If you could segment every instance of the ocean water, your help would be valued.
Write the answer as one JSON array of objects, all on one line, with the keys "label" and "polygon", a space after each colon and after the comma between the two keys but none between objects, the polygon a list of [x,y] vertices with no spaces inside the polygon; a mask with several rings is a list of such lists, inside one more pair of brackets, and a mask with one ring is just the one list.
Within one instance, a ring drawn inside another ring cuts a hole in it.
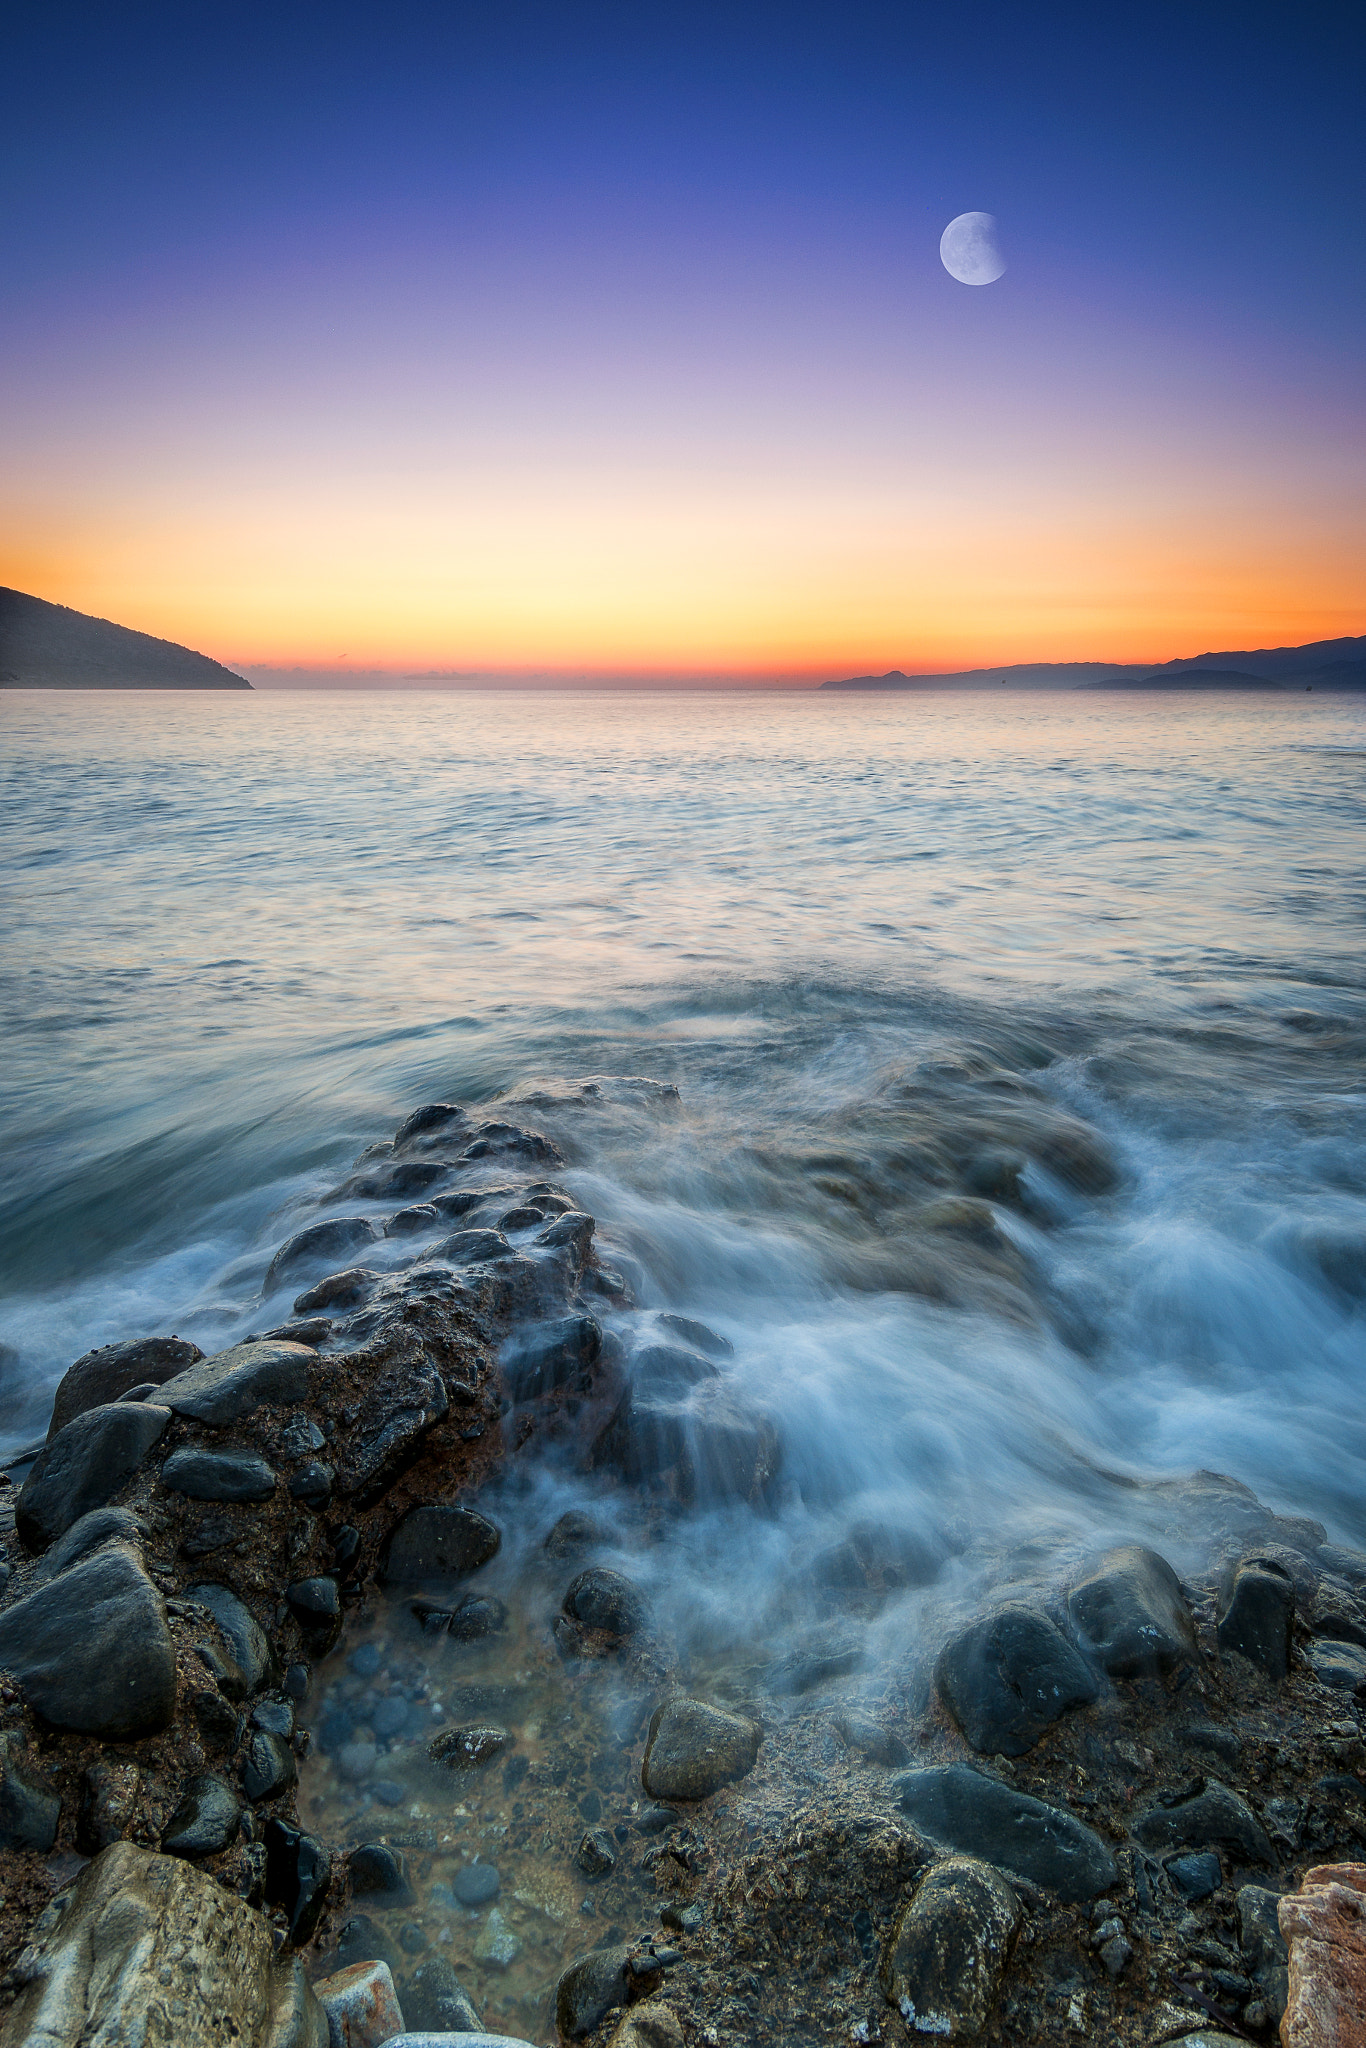
[{"label": "ocean water", "polygon": [[[1366,1540],[1366,702],[1346,697],[1019,695],[274,694],[238,697],[7,693],[0,700],[4,1176],[0,1215],[0,1417],[7,1451],[42,1433],[60,1373],[91,1345],[171,1329],[214,1349],[260,1323],[265,1260],[354,1156],[423,1100],[555,1093],[584,1075],[667,1081],[679,1098],[606,1086],[595,1105],[536,1113],[569,1152],[566,1187],[595,1214],[646,1308],[701,1317],[730,1340],[740,1385],[781,1420],[785,1478],[775,1506],[703,1517],[673,1554],[695,1617],[737,1602],[736,1580],[866,1529],[896,1527],[918,1556],[961,1561],[985,1541],[1076,1545],[1139,1525],[1165,1482],[1211,1467],[1344,1540]],[[931,1205],[974,1191],[992,1207],[981,1229]],[[529,1480],[548,1512],[580,1482],[550,1470]],[[1029,1162],[1006,1198],[994,1179],[1002,1150]]]}]

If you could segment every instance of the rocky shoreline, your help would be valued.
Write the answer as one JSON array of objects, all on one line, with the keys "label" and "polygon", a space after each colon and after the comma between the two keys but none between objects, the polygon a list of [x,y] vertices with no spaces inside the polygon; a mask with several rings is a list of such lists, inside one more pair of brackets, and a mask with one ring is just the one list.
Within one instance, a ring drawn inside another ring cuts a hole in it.
[{"label": "rocky shoreline", "polygon": [[[1306,1956],[1357,1880],[1312,1874],[1366,1857],[1366,1555],[1330,1544],[1320,1524],[1274,1515],[1234,1480],[1206,1473],[1167,1488],[1172,1531],[1200,1530],[1205,1567],[1179,1575],[1149,1542],[1122,1543],[1082,1562],[1017,1558],[984,1607],[935,1646],[931,1680],[861,1667],[855,1638],[822,1611],[746,1689],[689,1667],[589,1513],[569,1511],[533,1531],[544,1603],[517,1614],[492,1586],[509,1475],[557,1459],[628,1501],[635,1542],[666,1545],[675,1519],[719,1503],[764,1513],[783,1465],[782,1420],[748,1403],[728,1372],[726,1339],[697,1322],[656,1312],[624,1343],[633,1280],[556,1177],[566,1160],[554,1137],[505,1115],[429,1103],[368,1152],[269,1264],[259,1333],[212,1357],[173,1336],[112,1345],[75,1363],[58,1389],[49,1439],[21,1485],[0,1492],[0,2047],[127,2041],[372,2048],[395,2030],[573,2040],[642,2048],[913,2041],[933,2032],[995,2044],[1272,2041],[1290,2005],[1288,2042],[1366,2039],[1297,2029],[1318,1998],[1285,1941],[1301,1931]],[[870,1613],[900,1582],[873,1537],[850,1542],[841,1620]],[[507,1994],[534,1920],[575,1955],[541,1990]],[[459,1683],[450,1660],[516,1640],[519,1684]],[[441,1954],[441,1914],[468,1918],[478,1996]],[[472,1858],[439,1819],[442,1798],[481,1845]],[[979,1227],[988,1273],[1001,1244]],[[988,1208],[969,1187],[954,1214]]]}]

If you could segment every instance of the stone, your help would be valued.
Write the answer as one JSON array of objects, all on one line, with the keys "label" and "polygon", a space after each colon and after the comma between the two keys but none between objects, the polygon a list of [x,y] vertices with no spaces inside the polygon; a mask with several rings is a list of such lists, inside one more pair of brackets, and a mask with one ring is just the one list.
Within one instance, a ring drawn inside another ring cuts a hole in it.
[{"label": "stone", "polygon": [[1249,1971],[1273,2019],[1279,2021],[1285,2010],[1288,1997],[1288,1947],[1279,1925],[1280,1894],[1260,1886],[1246,1885],[1239,1888],[1237,1896],[1240,1947]]},{"label": "stone", "polygon": [[310,1657],[317,1659],[327,1654],[339,1639],[342,1625],[340,1593],[336,1578],[329,1576],[318,1576],[294,1582],[286,1587],[285,1596],[289,1610],[300,1629],[306,1650]]},{"label": "stone", "polygon": [[292,1700],[279,1694],[265,1697],[256,1703],[250,1715],[250,1725],[254,1728],[289,1740],[295,1733],[296,1717]]},{"label": "stone", "polygon": [[1222,1869],[1219,1856],[1211,1851],[1178,1855],[1167,1859],[1164,1868],[1173,1888],[1181,1898],[1193,1902],[1209,1896],[1217,1890],[1222,1881]]},{"label": "stone", "polygon": [[1304,1647],[1306,1660],[1319,1682],[1333,1690],[1355,1693],[1366,1690],[1366,1650],[1354,1643],[1317,1637]]},{"label": "stone", "polygon": [[290,1940],[300,1948],[311,1938],[321,1917],[331,1881],[331,1857],[322,1843],[289,1823],[273,1817],[265,1822],[263,1838],[267,1854],[266,1898],[271,1905],[281,1908],[288,1918]]},{"label": "stone", "polygon": [[48,1853],[55,1845],[61,1809],[60,1797],[36,1782],[30,1766],[26,1767],[22,1737],[13,1732],[0,1733],[0,1850],[28,1849]]},{"label": "stone", "polygon": [[564,1386],[597,1363],[604,1345],[601,1324],[592,1315],[579,1314],[540,1323],[505,1347],[502,1370],[507,1391],[514,1401],[523,1401],[546,1395]]},{"label": "stone", "polygon": [[133,1763],[102,1760],[87,1768],[83,1776],[81,1798],[76,1827],[76,1844],[81,1853],[92,1857],[104,1848],[128,1835],[137,1816],[142,1782],[140,1770]]},{"label": "stone", "polygon": [[199,1640],[193,1645],[194,1653],[212,1676],[216,1685],[225,1698],[234,1702],[240,1702],[246,1699],[249,1689],[246,1676],[235,1656],[219,1647],[218,1642]]},{"label": "stone", "polygon": [[560,1517],[546,1535],[542,1547],[547,1556],[556,1560],[578,1555],[607,1541],[607,1531],[588,1514],[579,1510],[570,1510]]},{"label": "stone", "polygon": [[356,1962],[328,1976],[315,1980],[313,1989],[328,2021],[330,2048],[378,2048],[404,2031],[404,2020],[389,1966],[382,1961]]},{"label": "stone", "polygon": [[469,1122],[468,1113],[461,1106],[449,1103],[439,1102],[424,1105],[409,1115],[396,1131],[393,1143],[395,1153],[419,1137],[429,1139],[438,1133],[449,1134],[462,1130]]},{"label": "stone", "polygon": [[563,1214],[539,1233],[534,1241],[538,1247],[551,1250],[568,1250],[575,1266],[580,1266],[586,1261],[590,1251],[595,1225],[594,1219],[584,1212],[571,1210]]},{"label": "stone", "polygon": [[45,1549],[91,1510],[102,1508],[135,1474],[172,1419],[167,1405],[115,1403],[87,1410],[50,1438],[36,1459],[20,1491],[14,1524],[21,1541],[33,1552]]},{"label": "stone", "polygon": [[478,2011],[450,1964],[443,1958],[433,1956],[423,1960],[404,1981],[402,1987],[403,2008],[410,2027],[441,2032],[468,2034],[478,2032],[482,2025]]},{"label": "stone", "polygon": [[1258,1558],[1245,1560],[1236,1571],[1229,1598],[1217,1626],[1217,1638],[1222,1652],[1242,1656],[1276,1684],[1286,1679],[1295,1607],[1294,1585],[1288,1573],[1276,1563]]},{"label": "stone", "polygon": [[335,1458],[338,1491],[354,1498],[358,1509],[373,1506],[420,1455],[425,1437],[448,1413],[449,1403],[442,1377],[433,1365],[423,1363],[395,1367],[380,1376],[364,1399],[343,1447]]},{"label": "stone", "polygon": [[651,1797],[658,1800],[698,1800],[747,1775],[756,1762],[762,1731],[748,1718],[697,1699],[678,1696],[664,1702],[651,1718],[642,1767],[642,1784]]},{"label": "stone", "polygon": [[743,1500],[757,1504],[778,1472],[780,1458],[778,1434],[770,1418],[745,1405],[726,1384],[714,1381],[700,1384],[679,1395],[650,1393],[629,1385],[591,1447],[590,1463],[615,1469],[633,1485],[658,1485],[683,1503]]},{"label": "stone", "polygon": [[379,1284],[381,1275],[371,1269],[352,1267],[329,1275],[301,1293],[294,1299],[293,1308],[296,1317],[305,1318],[325,1309],[342,1309],[356,1307],[366,1300]]},{"label": "stone", "polygon": [[656,1318],[657,1324],[681,1337],[695,1349],[715,1359],[734,1356],[734,1347],[730,1340],[700,1322],[673,1312],[662,1312]]},{"label": "stone", "polygon": [[1026,1754],[1046,1728],[1070,1709],[1095,1702],[1099,1689],[1091,1669],[1047,1615],[1021,1605],[1007,1605],[969,1625],[945,1644],[935,1672],[941,1695],[972,1748],[985,1753],[1013,1756]]},{"label": "stone", "polygon": [[506,1625],[508,1614],[505,1604],[494,1596],[470,1595],[463,1599],[449,1617],[446,1630],[452,1640],[465,1642],[483,1640],[502,1631]]},{"label": "stone", "polygon": [[1163,1673],[1196,1657],[1196,1640],[1193,1620],[1174,1571],[1158,1553],[1139,1545],[1125,1545],[1106,1554],[1095,1571],[1071,1589],[1067,1603],[1071,1622],[1110,1676],[1129,1678]]},{"label": "stone", "polygon": [[1183,1846],[1219,1845],[1247,1860],[1274,1866],[1275,1852],[1259,1820],[1240,1796],[1216,1780],[1206,1780],[1198,1794],[1169,1806],[1159,1806],[1137,1817],[1132,1824],[1133,1837],[1145,1848],[1158,1850]]},{"label": "stone", "polygon": [[189,1588],[184,1597],[206,1608],[226,1636],[243,1676],[247,1693],[255,1693],[275,1669],[274,1658],[264,1631],[241,1600],[229,1588],[204,1581]]},{"label": "stone", "polygon": [[336,1477],[335,1470],[329,1463],[310,1459],[289,1477],[288,1488],[291,1497],[302,1501],[307,1505],[317,1508],[325,1506],[331,1497]]},{"label": "stone", "polygon": [[885,1995],[913,2031],[958,2039],[977,2038],[994,2007],[1021,1918],[1020,1902],[1012,1889],[991,1865],[962,1856],[949,1858],[924,1876],[910,1902],[899,1912],[881,1959],[879,1977]]},{"label": "stone", "polygon": [[190,1780],[168,1821],[160,1843],[163,1853],[189,1859],[220,1853],[238,1837],[242,1814],[240,1802],[228,1784],[214,1774],[200,1774]]},{"label": "stone", "polygon": [[322,1450],[327,1438],[313,1419],[305,1413],[298,1413],[287,1419],[278,1432],[279,1453],[286,1459],[304,1458]]},{"label": "stone", "polygon": [[1115,1858],[1098,1835],[1070,1814],[1017,1791],[963,1764],[906,1772],[892,1782],[892,1793],[903,1812],[926,1834],[951,1849],[982,1860],[1056,1893],[1065,1904],[1090,1900],[1114,1886],[1119,1876]]},{"label": "stone", "polygon": [[308,1346],[292,1342],[257,1340],[239,1344],[203,1360],[161,1387],[161,1401],[173,1411],[213,1427],[225,1427],[240,1421],[264,1403],[294,1406],[308,1399],[310,1367],[318,1362],[318,1354]]},{"label": "stone", "polygon": [[235,1745],[239,1729],[239,1715],[231,1704],[219,1692],[206,1690],[191,1694],[189,1702],[190,1711],[201,1733],[208,1742],[219,1747],[231,1747]]},{"label": "stone", "polygon": [[434,1203],[419,1203],[406,1206],[395,1213],[385,1225],[385,1236],[392,1238],[436,1232],[443,1218]]},{"label": "stone", "polygon": [[1366,1863],[1347,1863],[1309,1868],[1297,1893],[1281,1898],[1278,1911],[1280,1930],[1288,1945],[1288,1994],[1280,2031],[1284,2048],[1360,2048],[1366,2023]]},{"label": "stone", "polygon": [[511,1250],[510,1242],[503,1232],[491,1229],[465,1229],[451,1234],[432,1249],[429,1257],[458,1265],[471,1265],[500,1258]]},{"label": "stone", "polygon": [[48,1433],[49,1441],[77,1416],[93,1408],[117,1402],[133,1388],[147,1384],[159,1386],[199,1360],[204,1354],[195,1344],[175,1337],[141,1339],[105,1346],[85,1354],[70,1367],[57,1386]]},{"label": "stone", "polygon": [[382,1554],[379,1577],[390,1583],[420,1583],[442,1578],[460,1578],[470,1575],[497,1554],[501,1541],[500,1531],[488,1518],[468,1507],[433,1503],[410,1510],[396,1526]]},{"label": "stone", "polygon": [[428,1745],[428,1754],[432,1760],[443,1763],[450,1769],[462,1771],[477,1768],[492,1761],[506,1749],[513,1739],[505,1728],[487,1725],[467,1725],[445,1730]]},{"label": "stone", "polygon": [[362,1216],[328,1218],[293,1235],[274,1255],[265,1278],[263,1293],[268,1295],[279,1288],[290,1273],[306,1265],[337,1261],[376,1241],[379,1234],[371,1223]]},{"label": "stone", "polygon": [[593,2032],[613,2007],[626,2004],[630,1996],[625,1947],[613,1946],[592,1951],[573,1962],[560,1976],[556,1990],[556,2024],[565,2039],[579,2039]]},{"label": "stone", "polygon": [[578,1574],[567,1589],[563,1603],[563,1614],[583,1628],[621,1640],[628,1639],[647,1627],[650,1617],[649,1604],[641,1590],[622,1574],[603,1568],[590,1568]]},{"label": "stone", "polygon": [[603,1876],[615,1866],[617,1854],[613,1837],[607,1829],[600,1828],[584,1832],[575,1860],[579,1868],[591,1878]]},{"label": "stone", "polygon": [[891,1767],[902,1767],[910,1761],[910,1751],[900,1736],[868,1717],[851,1712],[843,1712],[834,1718],[835,1731],[847,1750],[871,1763]]},{"label": "stone", "polygon": [[101,1508],[84,1515],[53,1543],[43,1555],[34,1575],[34,1585],[45,1584],[85,1556],[112,1541],[122,1542],[138,1552],[147,1532],[141,1521],[130,1510],[119,1508]]},{"label": "stone", "polygon": [[413,1904],[414,1896],[403,1850],[381,1843],[366,1843],[353,1848],[347,1858],[347,1873],[354,1896],[374,1896],[376,1905],[388,1908]]},{"label": "stone", "polygon": [[173,1717],[176,1692],[175,1654],[162,1597],[149,1579],[137,1554],[121,1543],[102,1546],[0,1614],[0,1668],[17,1682],[34,1713],[55,1729],[126,1741],[164,1729]]},{"label": "stone", "polygon": [[669,2007],[654,2001],[634,2007],[625,2015],[611,2036],[609,2048],[684,2048],[685,2037],[677,2017]]},{"label": "stone", "polygon": [[451,1890],[458,1903],[467,1908],[476,1908],[492,1902],[499,1894],[501,1887],[500,1874],[496,1866],[481,1862],[464,1865],[451,1879]]},{"label": "stone", "polygon": [[90,2048],[137,2043],[139,2048],[212,2048],[229,2040],[241,2048],[326,2048],[326,2025],[298,1962],[275,1963],[271,1928],[263,1916],[188,1863],[120,1841],[103,1850],[39,1916],[12,1973],[18,1994],[0,2026],[0,2048]]},{"label": "stone", "polygon": [[275,1473],[259,1454],[243,1450],[213,1450],[197,1446],[186,1446],[172,1453],[162,1466],[161,1481],[167,1489],[193,1499],[220,1502],[264,1502],[273,1496],[278,1481]]},{"label": "stone", "polygon": [[484,1927],[474,1946],[474,1953],[476,1960],[501,1970],[508,1969],[521,1953],[522,1943],[510,1927],[498,1908],[494,1907],[490,1912]]},{"label": "stone", "polygon": [[298,1773],[294,1753],[288,1741],[280,1735],[257,1729],[250,1737],[243,1769],[243,1788],[249,1800],[254,1804],[279,1795],[297,1783]]}]

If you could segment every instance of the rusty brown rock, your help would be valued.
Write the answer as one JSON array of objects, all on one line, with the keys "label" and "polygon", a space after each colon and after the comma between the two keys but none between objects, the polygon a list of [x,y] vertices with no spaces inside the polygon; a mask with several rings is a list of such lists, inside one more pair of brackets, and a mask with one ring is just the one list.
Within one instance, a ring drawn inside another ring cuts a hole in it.
[{"label": "rusty brown rock", "polygon": [[1312,1867],[1305,1875],[1299,1892],[1282,1899],[1279,1908],[1279,1925],[1289,1947],[1289,1996],[1280,2031],[1283,2048],[1359,2048],[1366,2036],[1366,1863],[1347,1863]]}]

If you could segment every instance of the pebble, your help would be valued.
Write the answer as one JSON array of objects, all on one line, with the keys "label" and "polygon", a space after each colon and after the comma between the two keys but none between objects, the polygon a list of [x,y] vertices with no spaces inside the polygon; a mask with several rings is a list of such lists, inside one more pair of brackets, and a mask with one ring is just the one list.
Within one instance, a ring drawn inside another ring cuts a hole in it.
[{"label": "pebble", "polygon": [[501,1888],[500,1873],[495,1865],[483,1863],[472,1863],[461,1868],[451,1880],[450,1889],[455,1901],[466,1908],[481,1907],[497,1897]]},{"label": "pebble", "polygon": [[475,1946],[475,1958],[500,1969],[507,1969],[522,1952],[522,1943],[509,1926],[496,1906],[491,1911]]}]

